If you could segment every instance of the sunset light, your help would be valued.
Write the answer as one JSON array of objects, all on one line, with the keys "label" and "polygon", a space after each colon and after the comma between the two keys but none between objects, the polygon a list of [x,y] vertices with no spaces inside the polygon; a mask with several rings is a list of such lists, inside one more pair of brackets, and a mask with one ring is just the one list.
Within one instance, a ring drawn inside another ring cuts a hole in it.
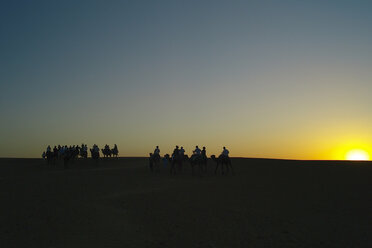
[{"label": "sunset light", "polygon": [[353,149],[355,150],[350,150],[346,155],[346,160],[355,160],[357,161],[370,160],[370,156],[369,155],[366,151],[359,149]]},{"label": "sunset light", "polygon": [[129,247],[312,247],[325,248],[372,247],[372,126],[372,69],[372,1],[307,0],[199,1],[172,0],[164,1],[145,0],[135,1],[69,0],[65,1],[25,0],[3,0],[0,4],[0,117],[0,204],[1,208],[0,247],[80,247],[99,248],[108,246]]},{"label": "sunset light", "polygon": [[0,74],[0,158],[41,158],[48,146],[85,146],[90,158],[90,149],[117,145],[120,157],[146,157],[159,145],[161,155],[171,154],[177,145],[185,149],[185,154],[191,156],[196,146],[206,147],[208,156],[221,154],[224,146],[228,147],[231,156],[237,157],[309,160],[372,160],[372,120],[370,98],[372,90],[372,52],[371,48],[372,32],[372,1],[287,1],[149,1],[93,1],[31,1],[2,1],[0,9],[1,23],[0,61],[2,70]]}]

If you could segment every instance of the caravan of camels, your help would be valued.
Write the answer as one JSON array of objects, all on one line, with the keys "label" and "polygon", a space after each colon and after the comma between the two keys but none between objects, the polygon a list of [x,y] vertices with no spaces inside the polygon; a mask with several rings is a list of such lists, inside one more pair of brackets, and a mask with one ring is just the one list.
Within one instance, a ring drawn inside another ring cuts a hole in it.
[{"label": "caravan of camels", "polygon": [[[192,175],[196,174],[194,169],[198,169],[199,174],[203,174],[207,173],[208,158],[206,154],[206,149],[204,146],[201,150],[197,145],[190,156],[186,155],[183,147],[176,146],[171,155],[166,154],[161,158],[159,146],[156,146],[153,153],[149,153],[149,167],[151,172],[155,173],[161,170],[161,164],[163,164],[163,168],[169,167],[170,171],[170,174],[182,173],[184,164],[188,163],[191,167]],[[79,158],[88,159],[88,147],[85,143],[80,146],[76,145],[71,146],[63,145],[65,146],[58,145],[53,148],[49,145],[42,155],[43,158],[46,159],[48,165],[55,164],[57,160],[62,160],[66,169],[68,168],[69,162]],[[219,156],[212,155],[210,158],[215,162],[215,168],[214,173],[216,174],[218,169],[221,168],[222,174],[231,172],[234,173],[229,155],[229,151],[224,146],[222,152]],[[118,159],[118,148],[116,143],[112,149],[106,144],[102,150],[95,143],[90,150],[89,148],[91,158],[97,161],[100,157],[100,152],[102,152],[102,156],[105,158],[113,157]]]}]

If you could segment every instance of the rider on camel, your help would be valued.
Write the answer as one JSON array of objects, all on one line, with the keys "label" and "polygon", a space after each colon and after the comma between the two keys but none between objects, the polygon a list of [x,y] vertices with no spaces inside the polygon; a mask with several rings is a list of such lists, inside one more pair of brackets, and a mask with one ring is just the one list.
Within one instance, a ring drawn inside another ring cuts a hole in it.
[{"label": "rider on camel", "polygon": [[177,145],[172,154],[172,158],[174,158],[179,155],[179,148]]},{"label": "rider on camel", "polygon": [[183,157],[185,152],[184,148],[183,149],[182,145],[179,151],[179,154]]},{"label": "rider on camel", "polygon": [[155,150],[154,151],[154,155],[159,155],[160,157],[160,151],[159,146],[156,146]]},{"label": "rider on camel", "polygon": [[97,153],[99,153],[99,149],[97,145],[95,143],[93,146],[93,151]]},{"label": "rider on camel", "polygon": [[206,149],[204,146],[201,152],[201,154],[203,158],[207,158],[206,153]]},{"label": "rider on camel", "polygon": [[157,147],[154,149],[154,153],[151,155],[155,158],[159,158],[160,160],[160,151],[159,146],[155,146]]},{"label": "rider on camel", "polygon": [[224,146],[223,148],[222,155],[227,158],[229,157],[229,152]]},{"label": "rider on camel", "polygon": [[197,155],[197,156],[201,155],[201,151],[197,145],[195,149],[193,152],[193,154]]}]

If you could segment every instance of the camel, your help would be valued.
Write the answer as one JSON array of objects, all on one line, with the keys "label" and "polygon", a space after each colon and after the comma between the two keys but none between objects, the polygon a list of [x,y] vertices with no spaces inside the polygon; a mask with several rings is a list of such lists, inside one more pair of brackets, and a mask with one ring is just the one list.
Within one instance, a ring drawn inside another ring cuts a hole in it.
[{"label": "camel", "polygon": [[205,164],[206,160],[200,155],[193,154],[189,159],[190,164],[192,169],[192,175],[194,175],[194,167],[197,166],[198,166],[199,170],[199,174],[201,174],[203,171],[203,167],[206,163]]},{"label": "camel", "polygon": [[111,152],[112,156],[118,158],[118,149],[117,148],[113,148],[112,150],[111,148]]},{"label": "camel", "polygon": [[160,165],[161,159],[160,161],[160,156],[159,154],[153,155],[151,152],[150,155],[149,160],[151,172],[154,172],[155,169],[155,172],[159,172],[160,170]]},{"label": "camel", "polygon": [[226,174],[228,174],[230,168],[232,172],[233,175],[234,173],[234,172],[233,168],[231,164],[231,161],[229,157],[223,156],[222,154],[218,157],[217,157],[214,155],[211,156],[211,159],[216,162],[215,174],[216,174],[218,169],[219,165],[221,165],[221,170],[223,175],[224,173],[224,168],[223,170],[224,164],[226,167]]},{"label": "camel", "polygon": [[90,149],[91,155],[91,156],[94,160],[98,160],[100,156],[99,151],[95,152],[97,151],[94,151],[94,149]]},{"label": "camel", "polygon": [[81,148],[80,149],[80,157],[81,157],[85,159],[87,159],[88,155],[88,152],[85,150]]},{"label": "camel", "polygon": [[108,149],[104,148],[106,149],[101,149],[102,153],[104,158],[107,158],[112,156],[112,152],[111,149]]},{"label": "camel", "polygon": [[51,164],[55,165],[55,163],[58,157],[58,153],[51,151],[47,151],[46,154],[47,165],[51,165]]},{"label": "camel", "polygon": [[178,155],[173,155],[171,159],[170,160],[171,165],[170,172],[172,174],[176,174],[176,167],[178,166],[179,171],[182,172],[183,163],[185,159],[185,157],[184,155],[176,154]]}]

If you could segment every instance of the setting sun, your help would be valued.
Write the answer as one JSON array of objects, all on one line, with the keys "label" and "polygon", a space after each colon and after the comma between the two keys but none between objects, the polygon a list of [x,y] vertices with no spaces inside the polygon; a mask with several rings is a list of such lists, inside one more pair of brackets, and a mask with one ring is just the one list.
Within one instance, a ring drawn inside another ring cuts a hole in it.
[{"label": "setting sun", "polygon": [[369,160],[370,158],[369,154],[366,151],[358,149],[353,149],[355,150],[350,150],[346,155],[346,160]]}]

